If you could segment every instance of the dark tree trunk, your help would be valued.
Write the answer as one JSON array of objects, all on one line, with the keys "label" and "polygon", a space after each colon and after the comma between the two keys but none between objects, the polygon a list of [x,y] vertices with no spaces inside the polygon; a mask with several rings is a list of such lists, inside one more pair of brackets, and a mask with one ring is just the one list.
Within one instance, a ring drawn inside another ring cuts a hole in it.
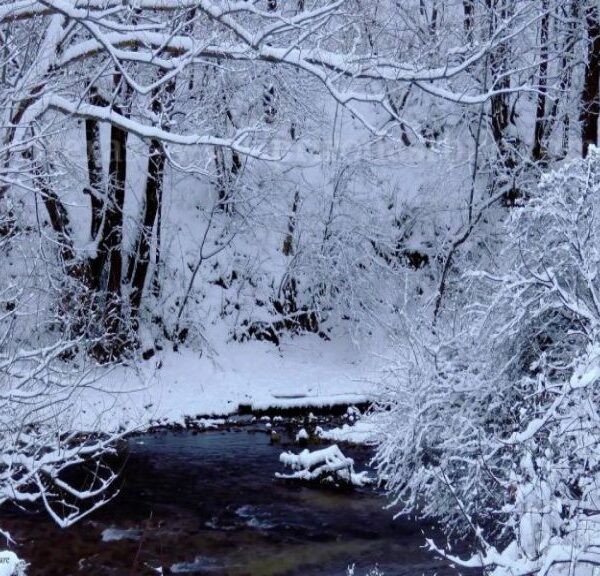
[{"label": "dark tree trunk", "polygon": [[[510,65],[511,51],[509,42],[502,42],[489,54],[489,73],[491,77],[491,90],[502,92],[493,95],[490,100],[490,127],[497,151],[497,160],[495,168],[495,183],[501,188],[505,188],[504,204],[511,207],[521,198],[522,194],[517,180],[519,172],[515,170],[518,164],[516,147],[520,144],[516,138],[511,136],[508,129],[511,123],[511,96],[507,91],[511,86]],[[513,11],[514,0],[486,0],[490,19],[490,38],[504,21],[509,21]]]},{"label": "dark tree trunk", "polygon": [[[114,125],[111,128],[110,158],[108,169],[108,178],[102,224],[95,256],[90,263],[91,286],[98,295],[106,294],[103,313],[104,332],[106,336],[103,342],[98,345],[95,351],[97,357],[103,362],[120,356],[128,342],[122,308],[123,242],[123,209],[124,205],[127,168],[127,132]],[[124,110],[114,103],[114,108],[120,113],[126,113],[130,95],[127,89],[123,89],[121,76],[117,74],[115,78],[115,87],[117,95],[123,93]]]},{"label": "dark tree trunk", "polygon": [[130,262],[129,278],[131,283],[131,291],[130,300],[132,317],[136,323],[145,285],[150,261],[152,237],[159,210],[166,158],[160,142],[153,139],[150,144],[147,172],[144,213],[142,225],[133,257]]},{"label": "dark tree trunk", "polygon": [[158,194],[157,201],[158,205],[156,223],[156,239],[155,258],[154,273],[152,281],[152,293],[155,297],[159,297],[161,288],[160,279],[161,251],[161,244],[162,236],[161,232],[162,224],[163,188],[162,186],[157,190]]},{"label": "dark tree trunk", "polygon": [[119,340],[122,335],[122,322],[121,293],[123,260],[122,251],[123,229],[123,209],[124,205],[127,161],[127,132],[113,126],[111,133],[111,156],[109,166],[109,178],[107,206],[105,212],[102,253],[108,262],[107,297],[105,317],[108,335]]},{"label": "dark tree trunk", "polygon": [[[156,226],[155,273],[152,281],[154,294],[158,295],[159,288],[158,279],[158,267],[160,260],[160,236],[162,197],[164,181],[164,173],[167,160],[165,151],[159,140],[152,139],[149,146],[144,208],[142,222],[134,251],[130,258],[127,277],[131,287],[130,296],[130,304],[133,327],[138,329],[138,317],[150,265],[153,234]],[[152,108],[154,113],[166,119],[162,127],[168,130],[168,121],[173,94],[176,86],[175,81],[170,81],[164,87],[163,98],[161,98],[161,91],[157,90],[153,95]]]},{"label": "dark tree trunk", "polygon": [[438,26],[438,21],[439,13],[438,9],[437,0],[433,0],[431,10],[431,14],[429,14],[426,5],[425,0],[420,0],[420,11],[421,15],[427,26],[429,35],[433,36],[436,34]]},{"label": "dark tree trunk", "polygon": [[263,106],[265,117],[265,121],[270,124],[274,122],[277,114],[276,95],[276,90],[274,85],[270,84],[265,87],[263,94]]},{"label": "dark tree trunk", "polygon": [[[510,122],[510,117],[509,100],[507,94],[497,94],[491,97],[491,125],[493,137],[502,159],[506,160],[508,153],[506,138],[506,131]],[[510,87],[510,79],[507,77],[500,77],[501,61],[504,59],[502,53],[492,55],[491,62],[492,72],[497,72],[494,88],[496,90],[506,89]],[[504,48],[498,50],[504,51]]]},{"label": "dark tree trunk", "polygon": [[[502,160],[506,160],[507,152],[506,131],[510,123],[510,104],[508,95],[504,93],[494,95],[491,99],[491,127],[493,136]],[[490,55],[489,63],[493,90],[509,89],[511,81],[506,73],[509,48],[505,43],[501,43]],[[508,18],[508,9],[506,0],[487,0],[487,4],[490,11],[491,26],[490,35],[494,32],[499,23]]]},{"label": "dark tree trunk", "polygon": [[235,210],[234,193],[234,185],[242,166],[240,157],[237,153],[233,153],[231,159],[231,166],[228,165],[228,159],[224,149],[220,147],[214,147],[214,158],[216,170],[216,174],[215,185],[217,190],[218,204],[219,209],[228,214],[232,214]]},{"label": "dark tree trunk", "polygon": [[296,189],[294,196],[291,212],[288,218],[288,231],[284,240],[282,248],[283,255],[290,256],[294,253],[294,237],[296,226],[296,221],[299,202],[300,198],[298,189]]},{"label": "dark tree trunk", "polygon": [[600,16],[598,7],[595,3],[586,9],[586,21],[588,41],[588,49],[583,88],[581,117],[582,131],[582,155],[586,158],[590,146],[598,144],[598,124],[600,112]]},{"label": "dark tree trunk", "polygon": [[[263,97],[263,106],[266,123],[273,123],[275,120],[277,112],[276,99],[276,90],[274,84],[270,83],[264,86]],[[267,10],[274,13],[278,8],[277,0],[267,0]]]},{"label": "dark tree trunk", "polygon": [[225,164],[224,151],[219,147],[213,147],[216,177],[215,183],[217,191],[218,205],[223,212],[228,212],[230,208],[230,193],[227,181],[227,170]]},{"label": "dark tree trunk", "polygon": [[49,217],[51,226],[56,235],[60,248],[60,255],[67,272],[73,271],[75,267],[76,256],[71,234],[71,229],[68,211],[56,193],[43,176],[37,176],[35,180],[36,188],[39,192]]},{"label": "dark tree trunk", "polygon": [[[105,190],[103,182],[103,176],[101,146],[99,123],[94,119],[89,118],[85,120],[86,136],[86,146],[88,174],[90,189],[84,191],[89,193],[91,204],[91,218],[90,235],[92,240],[96,238],[100,229],[102,221]],[[89,101],[94,105],[104,106],[107,104],[94,90]]]},{"label": "dark tree trunk", "polygon": [[[577,29],[577,23],[579,19],[579,0],[571,0],[570,7],[570,14],[565,10],[564,15],[570,17],[564,41],[561,46],[556,47],[562,54],[560,61],[561,79],[559,85],[559,94],[568,95],[571,90],[573,74],[573,63],[577,60],[576,55],[574,50],[578,40]],[[549,140],[554,131],[559,119],[559,108],[564,99],[558,97],[554,99],[546,120],[544,130],[544,137],[545,141],[543,148],[547,151],[549,147]],[[567,156],[569,145],[570,119],[568,110],[564,110],[562,117],[563,129],[561,149],[560,155],[563,157]]]},{"label": "dark tree trunk", "polygon": [[94,292],[89,289],[90,283],[89,269],[86,262],[77,257],[77,253],[74,245],[70,220],[68,210],[38,165],[34,162],[35,186],[41,198],[49,217],[50,224],[55,234],[59,247],[59,253],[66,281],[63,285],[59,302],[60,310],[58,317],[61,323],[61,328],[67,336],[75,338],[87,333],[90,325],[94,324],[95,314],[97,310]]},{"label": "dark tree trunk", "polygon": [[473,42],[474,26],[474,20],[475,12],[473,0],[463,0],[464,24],[465,34],[468,42]]},{"label": "dark tree trunk", "polygon": [[546,118],[547,85],[548,63],[548,51],[549,29],[550,17],[548,11],[548,6],[549,0],[542,0],[542,11],[544,12],[540,26],[540,62],[538,80],[538,93],[534,134],[534,143],[532,151],[532,158],[534,162],[538,162],[544,158],[546,153],[544,144],[545,138],[544,138]]}]

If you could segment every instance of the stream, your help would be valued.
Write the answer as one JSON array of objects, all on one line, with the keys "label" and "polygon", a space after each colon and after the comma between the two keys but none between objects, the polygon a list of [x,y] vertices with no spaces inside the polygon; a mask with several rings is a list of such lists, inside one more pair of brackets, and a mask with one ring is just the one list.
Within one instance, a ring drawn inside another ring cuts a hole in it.
[{"label": "stream", "polygon": [[[327,489],[295,485],[274,479],[274,473],[283,471],[278,455],[285,449],[302,450],[298,446],[272,443],[266,431],[243,427],[238,429],[197,432],[161,432],[130,438],[128,459],[122,473],[120,493],[107,505],[66,531],[58,528],[41,512],[8,511],[2,514],[2,525],[19,543],[15,551],[32,565],[27,575],[36,576],[125,576],[163,574],[213,575],[217,576],[344,575],[349,564],[356,564],[355,574],[361,576],[376,565],[387,575],[427,576],[457,574],[451,568],[422,549],[424,528],[406,520],[393,520],[381,493],[372,487],[342,492]],[[357,471],[365,468],[370,457],[367,448],[341,447],[345,454],[354,458]]]}]

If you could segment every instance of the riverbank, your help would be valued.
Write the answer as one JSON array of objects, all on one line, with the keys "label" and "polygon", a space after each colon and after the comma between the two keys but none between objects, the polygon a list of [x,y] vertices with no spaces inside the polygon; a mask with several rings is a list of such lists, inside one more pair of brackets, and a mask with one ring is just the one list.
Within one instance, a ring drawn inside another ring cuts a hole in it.
[{"label": "riverbank", "polygon": [[157,351],[150,359],[114,368],[102,376],[97,386],[87,390],[78,397],[78,409],[74,411],[74,427],[85,429],[92,427],[114,429],[120,426],[142,431],[159,425],[186,426],[191,422],[222,418],[241,413],[261,415],[300,409],[330,412],[341,406],[366,405],[377,398],[377,382],[380,377],[382,362],[368,351],[361,351],[350,345],[324,341],[318,337],[307,336],[287,344],[283,342],[279,348],[265,342],[225,343],[209,355],[186,349],[176,352],[169,350]]}]

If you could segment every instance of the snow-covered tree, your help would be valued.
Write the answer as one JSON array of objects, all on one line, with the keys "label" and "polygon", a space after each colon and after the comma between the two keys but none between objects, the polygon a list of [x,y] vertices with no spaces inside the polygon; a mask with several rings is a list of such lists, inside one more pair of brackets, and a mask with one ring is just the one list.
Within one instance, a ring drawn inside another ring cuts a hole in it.
[{"label": "snow-covered tree", "polygon": [[[312,98],[344,110],[369,138],[437,147],[450,117],[459,118],[463,107],[479,108],[515,97],[518,93],[535,94],[534,62],[504,58],[497,80],[480,84],[481,69],[523,34],[530,39],[545,12],[530,2],[510,2],[505,8],[476,2],[468,15],[463,2],[437,3],[410,2],[400,7],[390,2],[365,3],[354,0],[328,0],[296,3],[240,2],[223,4],[204,0],[175,0],[137,3],[42,0],[33,3],[5,2],[0,9],[0,29],[4,38],[2,54],[2,179],[6,190],[27,187],[40,195],[70,287],[76,307],[94,313],[93,324],[106,336],[93,352],[101,360],[115,358],[136,344],[145,299],[159,294],[164,243],[163,214],[171,178],[187,179],[187,186],[202,176],[209,181],[222,209],[245,223],[249,215],[243,203],[265,185],[255,174],[266,171],[263,160],[295,166],[309,163],[305,150],[314,138],[305,119]],[[282,284],[287,296],[271,306],[277,316],[306,318],[300,323],[312,330],[317,316],[334,302],[357,302],[370,291],[362,288],[355,297],[350,281],[340,282],[374,255],[361,244],[342,258],[332,257],[337,239],[356,237],[345,229],[338,233],[326,220],[336,213],[326,208],[321,217],[332,245],[324,247],[318,259],[326,272],[311,286],[296,289],[290,279]],[[63,148],[74,141],[85,141],[85,148],[65,154]],[[332,168],[333,189],[342,178],[343,165]],[[136,162],[144,166],[138,185],[131,184]],[[81,334],[87,329],[75,315],[69,325]],[[293,303],[297,291],[306,293],[305,301]],[[72,210],[72,202],[90,209]],[[356,128],[347,138],[358,140]],[[132,201],[137,214],[130,216]]]},{"label": "snow-covered tree", "polygon": [[506,241],[503,253],[488,270],[469,274],[467,289],[461,294],[462,313],[449,313],[428,339],[415,339],[411,354],[395,372],[396,383],[390,388],[387,435],[378,452],[380,470],[399,509],[442,519],[448,527],[472,535],[477,553],[463,561],[430,543],[432,548],[464,566],[479,566],[498,576],[536,574],[591,574],[600,560],[597,493],[600,480],[598,444],[600,438],[599,397],[600,260],[599,235],[600,152],[592,147],[587,159],[573,161],[546,176],[524,206],[514,210],[504,230]]},{"label": "snow-covered tree", "polygon": [[116,399],[106,396],[97,389],[100,372],[82,351],[82,339],[69,338],[62,334],[60,314],[62,308],[60,275],[52,274],[52,268],[38,251],[40,246],[22,240],[28,234],[18,227],[10,216],[0,217],[0,254],[3,263],[2,282],[0,286],[0,506],[12,503],[21,506],[36,504],[43,507],[60,526],[66,527],[82,518],[109,500],[114,492],[110,487],[117,475],[105,459],[114,451],[125,430],[117,418],[107,418],[101,411],[95,412],[90,392],[96,391],[108,411]]}]

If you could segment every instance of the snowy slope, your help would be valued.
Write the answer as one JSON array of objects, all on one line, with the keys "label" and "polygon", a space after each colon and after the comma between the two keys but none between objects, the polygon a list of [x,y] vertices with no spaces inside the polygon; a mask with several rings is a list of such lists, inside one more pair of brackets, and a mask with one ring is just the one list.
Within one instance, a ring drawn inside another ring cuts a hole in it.
[{"label": "snowy slope", "polygon": [[375,397],[374,381],[380,367],[377,358],[368,351],[360,351],[351,345],[324,341],[313,335],[282,344],[281,351],[269,343],[262,342],[230,343],[222,346],[216,357],[209,358],[187,349],[177,352],[167,351],[137,366],[116,368],[102,378],[102,391],[87,392],[80,400],[82,406],[77,426],[83,428],[101,418],[104,426],[114,426],[126,422],[144,428],[152,421],[183,423],[185,417],[229,415],[236,412],[241,404],[248,405],[257,410],[273,407],[320,406],[361,403]]}]

